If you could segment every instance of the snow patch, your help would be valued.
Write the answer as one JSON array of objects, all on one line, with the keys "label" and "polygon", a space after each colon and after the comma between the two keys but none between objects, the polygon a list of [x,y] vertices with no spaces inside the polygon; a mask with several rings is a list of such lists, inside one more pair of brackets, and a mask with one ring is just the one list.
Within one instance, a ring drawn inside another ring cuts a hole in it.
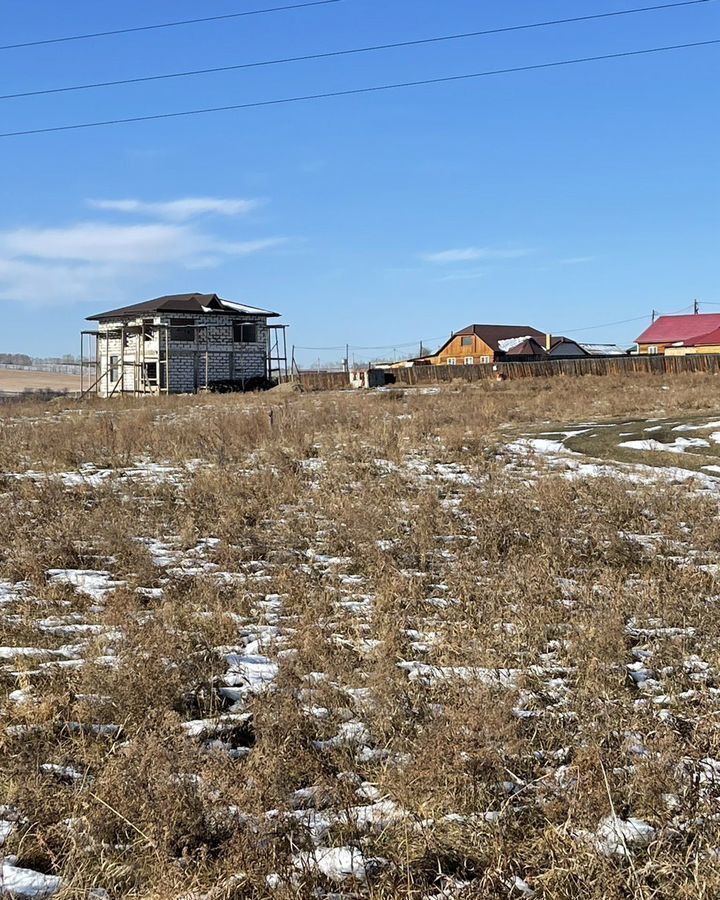
[{"label": "snow patch", "polygon": [[302,871],[319,872],[329,879],[336,881],[343,881],[351,879],[360,882],[365,882],[370,877],[387,864],[387,860],[377,857],[365,858],[361,850],[351,847],[332,847],[334,848],[317,849],[311,852],[298,854],[292,859],[296,868]]},{"label": "snow patch", "polygon": [[62,879],[57,876],[43,874],[32,870],[17,867],[11,862],[11,858],[6,858],[2,863],[0,878],[0,896],[7,896],[17,898],[43,898],[51,896],[58,892],[62,886]]},{"label": "snow patch", "polygon": [[51,584],[70,584],[77,592],[86,594],[100,602],[104,601],[107,596],[118,588],[126,586],[126,581],[114,581],[110,572],[98,570],[63,569],[51,569],[47,571]]}]

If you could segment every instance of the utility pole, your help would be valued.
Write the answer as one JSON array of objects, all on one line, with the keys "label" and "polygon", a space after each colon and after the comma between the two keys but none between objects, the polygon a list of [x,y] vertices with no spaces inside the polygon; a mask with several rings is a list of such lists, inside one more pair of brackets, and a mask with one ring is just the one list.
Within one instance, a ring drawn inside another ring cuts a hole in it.
[{"label": "utility pole", "polygon": [[694,314],[696,315],[699,314],[699,302],[696,298],[693,303]]},{"label": "utility pole", "polygon": [[652,323],[654,324],[655,320],[656,322],[657,313],[655,309],[653,309],[652,312]]}]

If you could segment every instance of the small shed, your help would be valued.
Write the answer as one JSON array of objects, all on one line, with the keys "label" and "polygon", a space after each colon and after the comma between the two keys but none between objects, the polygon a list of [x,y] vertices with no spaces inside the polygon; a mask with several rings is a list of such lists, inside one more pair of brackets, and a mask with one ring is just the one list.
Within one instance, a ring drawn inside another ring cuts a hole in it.
[{"label": "small shed", "polygon": [[554,337],[550,342],[551,346],[548,352],[549,357],[553,359],[596,358],[621,357],[628,355],[628,351],[617,345],[612,344],[582,343],[566,337]]}]

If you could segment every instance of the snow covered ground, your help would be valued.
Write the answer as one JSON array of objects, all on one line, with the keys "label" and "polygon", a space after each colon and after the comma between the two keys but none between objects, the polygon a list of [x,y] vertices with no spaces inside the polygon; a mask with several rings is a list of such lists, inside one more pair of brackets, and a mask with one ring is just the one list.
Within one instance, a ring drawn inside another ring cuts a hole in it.
[{"label": "snow covered ground", "polygon": [[[240,459],[135,459],[117,467],[90,462],[74,468],[10,470],[0,481],[0,537],[5,543],[0,571],[0,820],[1,896],[126,896],[172,883],[175,897],[251,896],[410,896],[426,897],[569,896],[561,873],[571,871],[575,886],[602,881],[637,886],[694,860],[714,871],[720,782],[718,614],[720,479],[706,471],[589,458],[567,446],[599,426],[591,422],[546,435],[537,430],[510,440],[476,441],[471,422],[453,441],[425,424],[405,441],[395,439],[394,424],[410,430],[438,395],[423,394],[379,417],[386,430],[298,438],[299,428],[250,450]],[[716,436],[687,438],[678,432],[662,449],[676,455],[714,443]]]}]

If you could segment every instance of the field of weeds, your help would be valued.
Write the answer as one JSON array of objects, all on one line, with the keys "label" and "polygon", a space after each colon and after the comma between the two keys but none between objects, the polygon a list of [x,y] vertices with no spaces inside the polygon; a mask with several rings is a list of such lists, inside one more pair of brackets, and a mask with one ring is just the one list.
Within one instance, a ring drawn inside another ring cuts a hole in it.
[{"label": "field of weeds", "polygon": [[239,900],[243,898],[583,898],[587,900],[710,898],[720,896],[720,477],[676,465],[678,454],[658,453],[653,465],[605,452],[591,456],[601,424],[617,429],[617,443],[660,422],[665,437],[688,417],[708,436],[720,415],[720,381],[706,376],[531,380],[422,390],[172,398],[143,401],[16,403],[0,407],[0,896],[172,900]]}]

